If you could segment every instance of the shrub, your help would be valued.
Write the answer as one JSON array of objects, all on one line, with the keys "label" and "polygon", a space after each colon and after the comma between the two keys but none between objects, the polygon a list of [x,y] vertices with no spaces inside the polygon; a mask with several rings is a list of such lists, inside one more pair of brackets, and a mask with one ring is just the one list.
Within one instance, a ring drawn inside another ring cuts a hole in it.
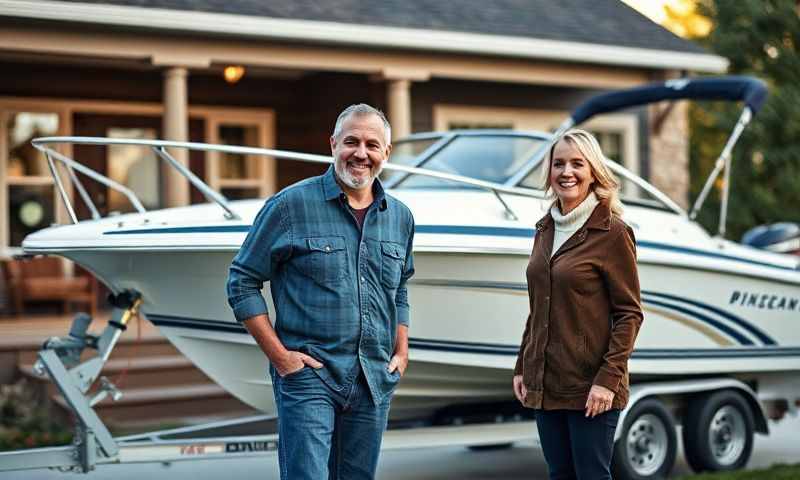
[{"label": "shrub", "polygon": [[72,431],[52,418],[39,395],[24,378],[15,383],[7,385],[0,385],[0,451],[69,444],[72,439]]}]

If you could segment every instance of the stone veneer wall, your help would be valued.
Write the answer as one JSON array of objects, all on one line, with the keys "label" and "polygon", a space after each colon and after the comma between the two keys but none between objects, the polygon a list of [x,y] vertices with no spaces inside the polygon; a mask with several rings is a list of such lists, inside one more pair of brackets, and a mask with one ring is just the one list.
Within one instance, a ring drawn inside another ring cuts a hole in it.
[{"label": "stone veneer wall", "polygon": [[688,101],[676,102],[663,121],[658,131],[655,132],[656,120],[669,105],[665,103],[649,106],[650,144],[650,182],[682,207],[687,208],[689,204],[689,138]]}]

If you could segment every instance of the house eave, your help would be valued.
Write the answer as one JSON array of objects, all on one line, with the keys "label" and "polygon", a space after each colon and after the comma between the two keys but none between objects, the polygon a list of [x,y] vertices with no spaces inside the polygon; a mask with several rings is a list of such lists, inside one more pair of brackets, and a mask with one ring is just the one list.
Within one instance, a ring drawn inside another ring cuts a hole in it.
[{"label": "house eave", "polygon": [[442,52],[539,60],[568,63],[578,63],[662,70],[688,70],[696,72],[723,73],[728,69],[728,60],[717,55],[531,38],[432,30],[348,24],[341,23],[259,17],[230,14],[52,1],[16,0],[0,0],[0,17],[133,28],[154,31],[230,36],[296,43],[308,43],[382,49]]}]

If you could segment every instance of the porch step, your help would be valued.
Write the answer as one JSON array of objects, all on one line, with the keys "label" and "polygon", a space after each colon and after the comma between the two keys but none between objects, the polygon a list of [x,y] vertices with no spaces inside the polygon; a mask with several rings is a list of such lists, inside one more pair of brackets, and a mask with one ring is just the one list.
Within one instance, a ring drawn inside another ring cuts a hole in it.
[{"label": "porch step", "polygon": [[[161,335],[158,328],[143,320],[141,324],[131,323],[126,331],[122,334],[101,374],[116,384],[124,394],[117,403],[107,399],[94,407],[106,424],[128,433],[147,431],[164,425],[173,426],[189,425],[201,420],[221,419],[257,413],[215,384]],[[48,377],[39,377],[32,371],[39,350],[46,337],[67,335],[72,318],[63,317],[54,319],[33,318],[10,321],[0,325],[0,346],[0,383],[12,383],[22,376],[41,389],[42,397],[47,399],[54,414],[68,422],[68,409],[65,401]],[[96,319],[92,324],[91,332],[98,335],[108,321]],[[84,353],[84,360],[94,356],[96,352],[91,350]],[[128,369],[120,382],[120,374]]]},{"label": "porch step", "polygon": [[[163,337],[143,337],[139,340],[134,336],[123,335],[116,344],[112,353],[110,359],[116,359],[138,357],[172,355],[180,355],[177,349]],[[43,340],[31,345],[20,346],[17,351],[18,364],[33,364],[37,359],[38,352],[41,348]],[[85,351],[84,357],[88,358],[96,354],[94,350]],[[64,335],[67,333],[62,332],[57,335]]]},{"label": "porch step", "polygon": [[[216,384],[210,383],[161,387],[128,388],[123,390],[123,396],[115,402],[108,398],[96,405],[95,410],[106,425],[112,428],[118,428],[145,430],[154,425],[165,425],[176,426],[196,423],[198,418],[209,419],[221,419],[256,414],[255,410],[233,397]],[[67,412],[68,405],[62,396],[56,395],[53,402]]]},{"label": "porch step", "polygon": [[[207,376],[199,370],[186,358],[181,355],[156,355],[134,358],[121,358],[109,360],[103,368],[101,375],[107,377],[113,382],[118,383],[118,378],[123,382],[116,385],[120,389],[194,384],[211,382]],[[19,368],[21,374],[32,381],[46,383],[48,392],[52,395],[58,393],[57,388],[47,377],[41,377],[34,373],[33,364],[22,364]],[[123,378],[119,376],[127,370]]]}]

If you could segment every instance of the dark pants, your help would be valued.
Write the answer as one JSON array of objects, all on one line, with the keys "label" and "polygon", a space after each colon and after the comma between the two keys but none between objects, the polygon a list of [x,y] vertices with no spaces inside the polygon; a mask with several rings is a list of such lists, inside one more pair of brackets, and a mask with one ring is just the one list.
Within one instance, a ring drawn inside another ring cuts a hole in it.
[{"label": "dark pants", "polygon": [[383,432],[387,427],[390,395],[379,405],[374,405],[363,371],[344,397],[328,387],[310,367],[305,367],[301,371],[282,378],[272,368],[273,387],[278,414],[280,476],[282,480],[314,480],[343,479],[366,480],[374,478],[378,460]]},{"label": "dark pants", "polygon": [[611,480],[610,467],[613,450],[613,441],[620,411],[615,409],[588,419],[584,411],[574,410],[535,410],[535,417],[543,453],[548,466],[550,480]]}]

